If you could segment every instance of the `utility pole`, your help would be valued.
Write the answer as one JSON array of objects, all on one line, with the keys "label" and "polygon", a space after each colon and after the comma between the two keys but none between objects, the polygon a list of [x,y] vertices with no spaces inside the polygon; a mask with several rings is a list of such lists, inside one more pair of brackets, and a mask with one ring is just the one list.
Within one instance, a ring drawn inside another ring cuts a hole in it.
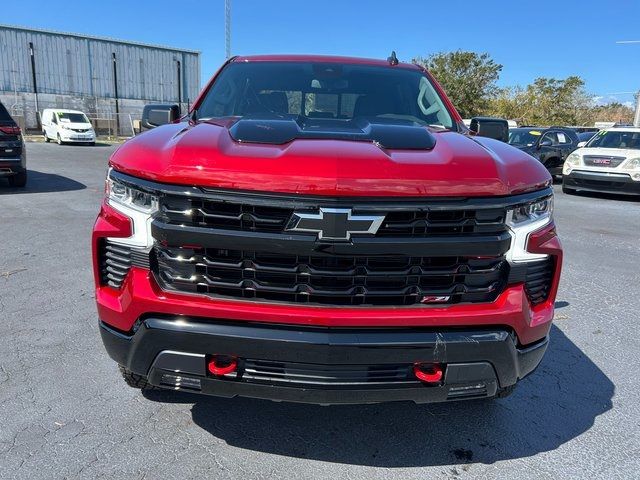
[{"label": "utility pole", "polygon": [[229,59],[231,56],[231,0],[225,0],[225,39],[226,55],[226,59]]},{"label": "utility pole", "polygon": [[[640,91],[638,91],[635,96],[636,104],[634,119],[633,125],[636,127],[640,127]],[[624,40],[622,41],[616,41],[616,44],[640,44],[640,40]]]}]

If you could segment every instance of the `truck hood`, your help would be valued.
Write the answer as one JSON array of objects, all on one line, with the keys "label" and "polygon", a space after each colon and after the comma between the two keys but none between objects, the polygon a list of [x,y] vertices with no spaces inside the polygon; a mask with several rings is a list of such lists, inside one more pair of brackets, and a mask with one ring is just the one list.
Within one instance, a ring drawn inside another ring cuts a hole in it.
[{"label": "truck hood", "polygon": [[457,197],[509,195],[540,189],[552,180],[546,169],[532,157],[502,142],[482,137],[471,137],[454,132],[432,131],[435,143],[424,149],[391,149],[373,141],[318,138],[297,138],[282,144],[253,143],[234,140],[229,130],[233,123],[215,124],[205,122],[196,124],[180,123],[162,126],[139,135],[123,144],[110,159],[111,166],[121,172],[157,182],[215,188],[330,196],[414,196],[452,196]]}]

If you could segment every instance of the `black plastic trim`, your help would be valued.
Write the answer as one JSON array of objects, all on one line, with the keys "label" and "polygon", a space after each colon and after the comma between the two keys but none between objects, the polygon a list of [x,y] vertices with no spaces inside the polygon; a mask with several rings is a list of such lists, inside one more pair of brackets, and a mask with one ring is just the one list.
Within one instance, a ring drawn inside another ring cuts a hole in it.
[{"label": "black plastic trim", "polygon": [[216,229],[166,224],[157,219],[152,222],[152,234],[155,240],[161,244],[173,246],[192,245],[208,248],[223,248],[239,250],[255,250],[257,246],[264,252],[286,252],[293,255],[377,255],[434,256],[502,256],[509,250],[512,236],[507,232],[497,235],[469,235],[426,237],[353,237],[350,242],[325,242],[316,239],[316,235],[287,234]]},{"label": "black plastic trim", "polygon": [[223,354],[245,358],[324,365],[375,365],[391,363],[440,362],[446,365],[489,363],[495,372],[493,379],[465,377],[465,372],[488,371],[483,369],[462,370],[442,386],[427,386],[410,382],[402,385],[389,385],[384,388],[355,388],[333,390],[326,388],[306,389],[279,385],[200,377],[201,393],[230,397],[242,396],[314,403],[362,403],[397,400],[412,400],[418,402],[431,402],[464,397],[450,394],[451,385],[476,381],[485,383],[484,389],[472,398],[494,395],[498,389],[512,385],[536,369],[548,345],[547,337],[525,348],[518,347],[515,336],[507,329],[351,328],[328,328],[247,323],[242,324],[214,319],[152,316],[143,320],[135,334],[125,335],[100,322],[100,330],[107,352],[119,364],[136,373],[147,376],[153,385],[162,386],[162,374],[171,371],[171,365],[163,364],[163,369],[151,367],[160,353],[167,350],[197,354]]}]

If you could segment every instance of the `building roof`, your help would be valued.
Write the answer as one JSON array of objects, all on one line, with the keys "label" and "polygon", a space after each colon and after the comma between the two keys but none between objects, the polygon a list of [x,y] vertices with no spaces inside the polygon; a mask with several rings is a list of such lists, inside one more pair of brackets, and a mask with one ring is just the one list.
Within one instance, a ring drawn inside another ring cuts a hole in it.
[{"label": "building roof", "polygon": [[64,32],[20,26],[3,24],[0,24],[0,29],[8,29],[22,31],[74,37],[82,39],[89,39],[126,45],[131,45],[149,48],[166,50],[170,51],[200,55],[201,51],[192,50],[161,45],[150,44],[139,42],[115,39],[108,37],[101,37],[83,34]]}]

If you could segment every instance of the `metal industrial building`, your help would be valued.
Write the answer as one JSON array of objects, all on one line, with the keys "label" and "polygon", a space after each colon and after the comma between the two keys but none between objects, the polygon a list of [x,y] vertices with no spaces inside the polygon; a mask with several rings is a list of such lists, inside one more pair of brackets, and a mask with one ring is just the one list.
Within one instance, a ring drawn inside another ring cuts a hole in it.
[{"label": "metal industrial building", "polygon": [[4,25],[0,25],[0,100],[20,123],[29,129],[39,129],[39,119],[36,113],[46,108],[72,108],[82,110],[98,122],[117,123],[121,134],[127,134],[146,103],[163,102],[179,102],[184,110],[200,89],[200,53],[195,51],[67,33]]}]

